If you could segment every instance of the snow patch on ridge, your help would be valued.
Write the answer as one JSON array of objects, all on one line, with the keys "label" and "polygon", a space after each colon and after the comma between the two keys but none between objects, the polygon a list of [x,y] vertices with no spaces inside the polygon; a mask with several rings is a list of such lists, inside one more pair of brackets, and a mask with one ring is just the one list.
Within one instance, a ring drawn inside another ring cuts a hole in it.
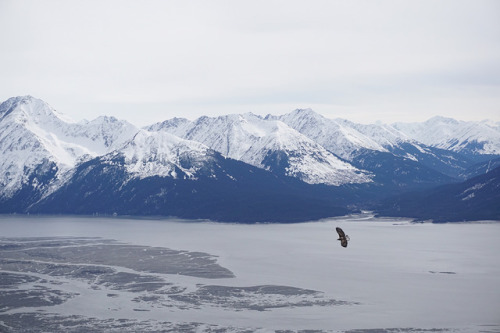
[{"label": "snow patch on ridge", "polygon": [[121,154],[125,157],[125,164],[128,172],[139,178],[145,178],[155,176],[176,178],[179,176],[178,171],[182,171],[184,175],[191,179],[195,179],[197,171],[204,166],[204,163],[211,159],[211,154],[208,147],[199,143],[182,139],[165,132],[149,132],[141,129],[134,137],[134,138],[121,149],[116,152],[112,155]]}]

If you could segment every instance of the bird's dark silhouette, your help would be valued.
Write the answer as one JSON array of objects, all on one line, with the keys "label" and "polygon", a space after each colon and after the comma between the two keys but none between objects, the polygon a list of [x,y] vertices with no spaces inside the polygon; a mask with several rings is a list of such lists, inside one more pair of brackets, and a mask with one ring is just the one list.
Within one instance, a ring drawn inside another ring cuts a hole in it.
[{"label": "bird's dark silhouette", "polygon": [[349,239],[350,240],[348,235],[346,235],[342,229],[338,227],[336,227],[336,230],[339,236],[338,240],[341,242],[341,246],[343,247],[347,247],[348,243]]}]

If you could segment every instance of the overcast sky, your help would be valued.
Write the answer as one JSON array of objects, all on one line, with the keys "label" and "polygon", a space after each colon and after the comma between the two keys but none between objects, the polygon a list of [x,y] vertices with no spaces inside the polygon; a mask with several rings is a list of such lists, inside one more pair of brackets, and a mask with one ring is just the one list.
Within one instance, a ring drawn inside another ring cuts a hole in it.
[{"label": "overcast sky", "polygon": [[77,120],[108,114],[141,126],[174,117],[196,118],[202,115],[213,116],[232,113],[283,114],[298,108],[310,108],[329,118],[343,118],[358,122],[423,121],[437,114],[464,120],[500,119],[500,1],[460,0],[377,1],[334,0],[238,1],[181,0],[177,1],[89,1],[0,0],[0,101],[18,95],[31,95],[42,99],[59,111]]}]

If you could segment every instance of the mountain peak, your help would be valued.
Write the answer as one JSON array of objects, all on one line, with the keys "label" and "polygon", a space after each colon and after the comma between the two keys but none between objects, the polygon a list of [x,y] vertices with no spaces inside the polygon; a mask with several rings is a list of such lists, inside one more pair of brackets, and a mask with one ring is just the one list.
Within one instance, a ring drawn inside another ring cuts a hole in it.
[{"label": "mountain peak", "polygon": [[116,123],[120,121],[115,117],[113,116],[108,116],[104,115],[105,116],[100,116],[94,120],[95,122],[110,123]]},{"label": "mountain peak", "polygon": [[483,122],[463,121],[459,121],[452,118],[438,116],[430,119],[423,123],[396,123],[392,125],[412,139],[433,147],[450,150],[472,156],[484,154],[500,154],[500,133],[497,128],[489,126]]},{"label": "mountain peak", "polygon": [[383,147],[365,135],[355,128],[354,124],[346,120],[334,119],[326,118],[310,109],[297,109],[289,113],[275,118],[282,121],[292,128],[318,143],[330,151],[346,160],[351,160],[354,154],[361,149],[368,149],[382,151],[386,151]]},{"label": "mountain peak", "polygon": [[311,109],[312,108],[306,108],[302,109],[296,109],[288,114],[288,116],[292,117],[296,117],[311,118],[319,120],[325,119],[325,117]]},{"label": "mountain peak", "polygon": [[280,174],[295,177],[311,184],[323,183],[330,185],[339,185],[347,183],[363,183],[371,181],[371,176],[358,170],[347,163],[343,162],[330,152],[320,145],[278,119],[268,117],[263,118],[252,113],[234,114],[214,118],[206,117],[201,117],[192,122],[175,126],[162,126],[160,130],[169,132],[183,138],[200,142],[227,157],[242,161],[251,165]]},{"label": "mountain peak", "polygon": [[461,122],[457,120],[452,118],[441,116],[435,116],[424,122],[427,124],[436,124],[440,123],[445,124],[456,125],[460,123]]},{"label": "mountain peak", "polygon": [[191,178],[195,177],[197,171],[203,166],[206,161],[210,160],[212,155],[208,147],[198,142],[183,139],[164,131],[152,132],[144,130],[139,130],[131,140],[120,149],[109,154],[116,157],[116,154],[123,154],[129,172],[140,178],[144,178],[154,176],[171,177],[175,178],[179,176],[179,171],[183,172],[185,176]]},{"label": "mountain peak", "polygon": [[16,116],[18,120],[23,122],[30,121],[37,123],[60,121],[67,123],[74,123],[74,120],[67,116],[57,111],[44,101],[29,95],[24,96],[12,97],[0,105],[0,120],[10,115]]},{"label": "mountain peak", "polygon": [[314,111],[310,108],[298,108],[291,112],[294,113],[309,114],[320,115]]},{"label": "mountain peak", "polygon": [[35,101],[35,100],[40,101],[40,100],[30,95],[23,95],[25,96],[20,96],[12,97],[5,101],[4,103],[7,103],[11,105],[24,104],[26,104]]},{"label": "mountain peak", "polygon": [[[284,207],[307,211],[302,204],[293,204],[276,197],[275,193],[304,198],[317,191],[318,198],[334,201],[327,193],[337,193],[343,204],[361,205],[390,193],[423,188],[448,182],[472,163],[490,158],[480,154],[500,154],[500,135],[498,123],[456,121],[446,117],[435,117],[421,123],[360,125],[346,120],[326,118],[311,109],[297,109],[281,116],[260,116],[250,113],[200,117],[194,121],[176,118],[152,125],[142,130],[124,121],[108,116],[102,116],[90,121],[76,123],[67,121],[45,102],[30,95],[11,98],[0,104],[0,212],[26,211],[27,207],[47,198],[64,188],[54,204],[54,212],[61,212],[60,207],[72,194],[80,197],[71,213],[82,212],[81,205],[93,212],[96,204],[106,209],[110,202],[120,202],[128,213],[173,213],[163,208],[167,205],[187,207],[185,203],[207,208],[205,199],[214,204],[213,210],[219,214],[221,201],[241,215],[240,206],[258,212],[261,204],[284,202]],[[461,203],[473,202],[473,194],[478,195],[475,183],[460,191],[465,194]],[[258,205],[236,205],[227,202],[234,196],[255,201]],[[332,187],[346,184],[367,184],[362,186]],[[273,206],[273,214],[283,214]],[[306,216],[317,209],[311,206]],[[2,206],[8,200],[10,206]]]}]

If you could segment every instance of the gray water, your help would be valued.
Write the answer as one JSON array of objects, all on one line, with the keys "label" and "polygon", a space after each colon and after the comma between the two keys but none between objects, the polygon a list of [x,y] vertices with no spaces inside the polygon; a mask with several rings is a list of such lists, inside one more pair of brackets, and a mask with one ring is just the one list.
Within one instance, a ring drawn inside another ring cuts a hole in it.
[{"label": "gray water", "polygon": [[[95,332],[153,331],[180,332],[426,332],[444,331],[463,332],[500,332],[500,222],[444,224],[412,223],[407,220],[375,219],[368,214],[299,224],[260,224],[248,225],[167,219],[139,219],[60,216],[56,217],[0,216],[0,332]],[[337,240],[335,226],[341,226],[351,239],[347,248],[342,248]]]}]

